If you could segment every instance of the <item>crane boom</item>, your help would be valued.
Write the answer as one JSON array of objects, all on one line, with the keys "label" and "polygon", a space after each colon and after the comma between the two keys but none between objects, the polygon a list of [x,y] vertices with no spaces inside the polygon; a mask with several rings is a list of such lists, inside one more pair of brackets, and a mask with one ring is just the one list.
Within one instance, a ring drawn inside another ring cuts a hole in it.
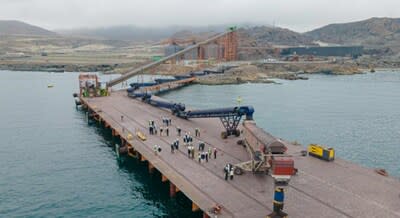
[{"label": "crane boom", "polygon": [[111,87],[122,82],[127,80],[133,76],[142,73],[147,70],[157,66],[165,62],[166,61],[170,60],[184,54],[201,46],[207,44],[216,40],[236,30],[237,29],[232,29],[232,28],[227,31],[223,33],[214,36],[208,39],[186,48],[173,54],[166,57],[160,59],[160,60],[153,62],[141,67],[135,69],[117,78],[112,80],[107,83],[107,87]]}]

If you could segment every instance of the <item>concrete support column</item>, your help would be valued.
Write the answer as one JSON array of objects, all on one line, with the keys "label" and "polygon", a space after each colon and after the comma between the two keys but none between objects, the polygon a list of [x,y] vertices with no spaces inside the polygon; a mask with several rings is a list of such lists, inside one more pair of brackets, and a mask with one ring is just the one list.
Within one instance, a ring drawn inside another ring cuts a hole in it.
[{"label": "concrete support column", "polygon": [[170,197],[175,197],[176,196],[177,190],[176,186],[171,182],[170,183]]},{"label": "concrete support column", "polygon": [[167,182],[168,180],[169,179],[165,176],[163,174],[161,178],[162,182]]},{"label": "concrete support column", "polygon": [[205,212],[203,212],[203,218],[210,218],[210,216]]},{"label": "concrete support column", "polygon": [[154,168],[155,168],[149,161],[148,166],[149,173],[153,173],[154,172]]},{"label": "concrete support column", "polygon": [[114,129],[112,129],[112,135],[113,137],[118,136],[120,136],[120,134]]},{"label": "concrete support column", "polygon": [[192,203],[192,211],[195,212],[199,210],[200,210],[199,206],[193,202]]}]

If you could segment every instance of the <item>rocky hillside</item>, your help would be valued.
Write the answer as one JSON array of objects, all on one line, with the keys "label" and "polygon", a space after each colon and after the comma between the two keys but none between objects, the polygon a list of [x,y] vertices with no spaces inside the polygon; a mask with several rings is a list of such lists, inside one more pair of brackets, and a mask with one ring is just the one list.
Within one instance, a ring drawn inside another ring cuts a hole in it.
[{"label": "rocky hillside", "polygon": [[239,59],[245,60],[258,59],[266,57],[269,55],[274,55],[274,47],[277,45],[290,46],[309,45],[313,45],[313,40],[311,37],[286,29],[277,27],[261,26],[255,27],[240,28],[238,31],[238,37],[239,49],[238,51]]},{"label": "rocky hillside", "polygon": [[12,21],[0,20],[0,35],[18,35],[39,36],[53,36],[57,34],[55,33],[42,28],[18,21]]},{"label": "rocky hillside", "polygon": [[238,31],[240,42],[240,46],[251,46],[251,44],[256,44],[261,46],[265,46],[273,44],[276,45],[290,45],[294,46],[301,45],[308,45],[312,44],[312,38],[306,35],[301,34],[284,28],[264,26],[255,26],[257,27],[240,28]]},{"label": "rocky hillside", "polygon": [[362,42],[369,39],[374,38],[383,38],[392,36],[400,33],[400,18],[371,18],[371,19],[355,22],[339,24],[331,24],[308,32],[304,35],[310,36],[315,39],[327,42],[337,43],[340,44],[352,42]]},{"label": "rocky hillside", "polygon": [[382,49],[391,50],[390,52],[400,52],[400,18],[372,18],[366,20],[355,22],[339,24],[331,24],[306,33],[304,35],[323,42],[342,44],[359,44],[371,49]]}]

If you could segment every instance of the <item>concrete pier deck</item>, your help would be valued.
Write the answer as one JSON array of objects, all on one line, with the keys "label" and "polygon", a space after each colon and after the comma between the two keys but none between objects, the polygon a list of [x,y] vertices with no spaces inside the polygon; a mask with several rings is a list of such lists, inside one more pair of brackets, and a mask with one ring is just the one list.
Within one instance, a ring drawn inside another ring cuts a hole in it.
[{"label": "concrete pier deck", "polygon": [[[244,147],[240,146],[236,143],[241,137],[231,137],[222,140],[219,133],[224,130],[219,119],[198,119],[186,120],[172,116],[169,111],[157,108],[127,97],[125,92],[111,92],[111,96],[92,98],[81,98],[82,104],[86,106],[104,123],[138,152],[143,160],[148,160],[150,168],[154,167],[162,174],[165,181],[169,181],[174,191],[181,191],[192,201],[195,208],[198,206],[207,215],[214,217],[209,211],[215,204],[222,205],[222,210],[218,217],[261,218],[272,212],[272,205],[274,186],[273,179],[269,175],[246,173],[236,177],[232,180],[224,181],[223,167],[227,163],[239,163],[250,159]],[[327,162],[311,157],[303,157],[299,155],[302,147],[285,142],[288,147],[288,153],[293,155],[295,166],[299,171],[297,175],[292,177],[290,184],[286,189],[286,197],[284,210],[291,217],[333,217],[400,217],[400,179],[382,176],[375,173],[373,169],[368,169],[338,158],[333,162]],[[170,143],[178,138],[175,127],[180,126],[183,134],[189,131],[193,137],[195,128],[200,128],[201,132],[200,137],[194,137],[194,144],[197,149],[198,140],[204,141],[206,145],[205,151],[209,146],[218,148],[217,159],[211,158],[208,162],[198,163],[196,155],[194,160],[188,158],[187,151],[180,136],[179,152],[170,153]],[[169,136],[148,135],[148,120],[155,120],[157,127],[162,125],[161,116],[171,117],[172,121]],[[142,141],[135,136],[137,129],[146,134],[148,140]],[[153,148],[155,144],[162,146],[162,152],[158,155],[154,155]],[[129,139],[128,134],[133,135],[133,139]]]}]

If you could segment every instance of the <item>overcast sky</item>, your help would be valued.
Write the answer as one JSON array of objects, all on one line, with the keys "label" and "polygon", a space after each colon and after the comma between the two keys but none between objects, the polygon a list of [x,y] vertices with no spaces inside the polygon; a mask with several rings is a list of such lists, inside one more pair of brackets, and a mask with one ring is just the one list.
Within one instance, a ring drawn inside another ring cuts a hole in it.
[{"label": "overcast sky", "polygon": [[184,25],[203,25],[248,23],[276,25],[302,32],[331,23],[336,23],[354,21],[375,17],[400,17],[400,0],[273,0],[150,0],[0,0],[0,20],[20,20],[49,29],[62,29],[86,27],[99,27],[115,25],[155,26]]}]

